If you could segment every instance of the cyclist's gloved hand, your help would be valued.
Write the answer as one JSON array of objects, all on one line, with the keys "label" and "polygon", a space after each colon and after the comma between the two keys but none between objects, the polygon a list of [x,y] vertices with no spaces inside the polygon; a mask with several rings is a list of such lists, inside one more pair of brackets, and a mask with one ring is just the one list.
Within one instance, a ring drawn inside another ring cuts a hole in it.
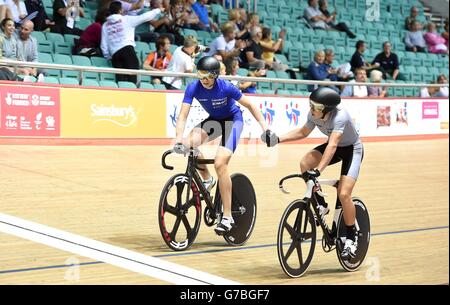
[{"label": "cyclist's gloved hand", "polygon": [[266,131],[265,130],[261,136],[261,140],[268,145],[266,146],[268,147],[272,147],[276,145],[280,142],[279,138],[275,133],[268,129]]},{"label": "cyclist's gloved hand", "polygon": [[173,148],[173,151],[178,154],[185,154],[186,152],[186,147],[181,143],[176,143]]},{"label": "cyclist's gloved hand", "polygon": [[307,171],[302,174],[304,181],[307,182],[311,177],[318,178],[320,175],[320,171],[317,169],[312,169]]},{"label": "cyclist's gloved hand", "polygon": [[317,178],[320,176],[320,171],[318,169],[314,169],[312,170],[308,170],[307,172],[309,176]]}]

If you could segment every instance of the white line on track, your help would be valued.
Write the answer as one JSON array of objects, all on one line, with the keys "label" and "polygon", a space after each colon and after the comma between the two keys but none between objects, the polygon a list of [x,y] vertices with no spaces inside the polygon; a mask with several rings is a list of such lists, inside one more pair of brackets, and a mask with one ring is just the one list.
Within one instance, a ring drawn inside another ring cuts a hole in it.
[{"label": "white line on track", "polygon": [[188,285],[236,285],[240,283],[229,280],[204,272],[149,256],[77,235],[36,223],[12,216],[0,213],[0,231],[65,251],[107,263],[122,268],[175,284]]}]

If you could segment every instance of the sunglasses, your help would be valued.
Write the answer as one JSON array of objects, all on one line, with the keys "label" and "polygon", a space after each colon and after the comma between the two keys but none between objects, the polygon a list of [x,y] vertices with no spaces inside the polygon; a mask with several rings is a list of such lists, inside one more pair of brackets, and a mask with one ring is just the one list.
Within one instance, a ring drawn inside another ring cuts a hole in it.
[{"label": "sunglasses", "polygon": [[205,78],[207,79],[212,80],[217,78],[217,74],[215,73],[214,73],[207,71],[198,71],[197,74],[198,75],[200,79],[205,79]]},{"label": "sunglasses", "polygon": [[317,111],[321,111],[322,112],[325,108],[325,106],[324,105],[319,103],[315,103],[315,102],[311,100],[309,101],[310,103],[310,108]]}]

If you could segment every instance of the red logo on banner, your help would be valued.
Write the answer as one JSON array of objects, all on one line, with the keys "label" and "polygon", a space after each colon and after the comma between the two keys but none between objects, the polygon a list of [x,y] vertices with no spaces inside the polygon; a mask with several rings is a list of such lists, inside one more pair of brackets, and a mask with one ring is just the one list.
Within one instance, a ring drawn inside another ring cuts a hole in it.
[{"label": "red logo on banner", "polygon": [[59,88],[45,88],[25,86],[0,86],[0,136],[60,136],[60,97]]}]

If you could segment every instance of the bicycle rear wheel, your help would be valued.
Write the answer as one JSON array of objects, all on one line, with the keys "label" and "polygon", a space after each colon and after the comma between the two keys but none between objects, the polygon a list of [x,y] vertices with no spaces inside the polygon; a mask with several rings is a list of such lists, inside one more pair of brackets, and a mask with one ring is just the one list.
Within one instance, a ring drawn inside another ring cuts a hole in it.
[{"label": "bicycle rear wheel", "polygon": [[189,200],[186,200],[189,177],[183,174],[177,174],[170,178],[164,187],[160,197],[158,218],[160,230],[163,239],[169,248],[176,251],[182,251],[188,249],[194,241],[198,233],[201,220],[201,203],[200,194],[197,187],[192,180]]},{"label": "bicycle rear wheel", "polygon": [[224,235],[224,238],[229,245],[236,246],[241,246],[249,239],[253,230],[256,218],[257,206],[255,191],[249,179],[245,175],[238,173],[231,175],[232,187],[232,214],[235,224],[235,226],[228,233]]},{"label": "bicycle rear wheel", "polygon": [[277,249],[279,261],[284,272],[289,276],[294,278],[302,276],[308,268],[313,257],[316,241],[316,225],[314,216],[311,210],[304,200],[295,200],[287,207],[281,219],[278,231],[277,244]]},{"label": "bicycle rear wheel", "polygon": [[368,210],[364,204],[361,199],[354,197],[352,199],[356,209],[356,221],[359,228],[357,239],[357,247],[356,254],[355,258],[351,258],[350,260],[344,260],[341,258],[341,254],[346,237],[346,228],[343,216],[343,211],[340,216],[339,215],[336,248],[338,259],[342,267],[346,270],[350,272],[356,271],[360,268],[364,261],[367,253],[370,242],[370,222]]}]

